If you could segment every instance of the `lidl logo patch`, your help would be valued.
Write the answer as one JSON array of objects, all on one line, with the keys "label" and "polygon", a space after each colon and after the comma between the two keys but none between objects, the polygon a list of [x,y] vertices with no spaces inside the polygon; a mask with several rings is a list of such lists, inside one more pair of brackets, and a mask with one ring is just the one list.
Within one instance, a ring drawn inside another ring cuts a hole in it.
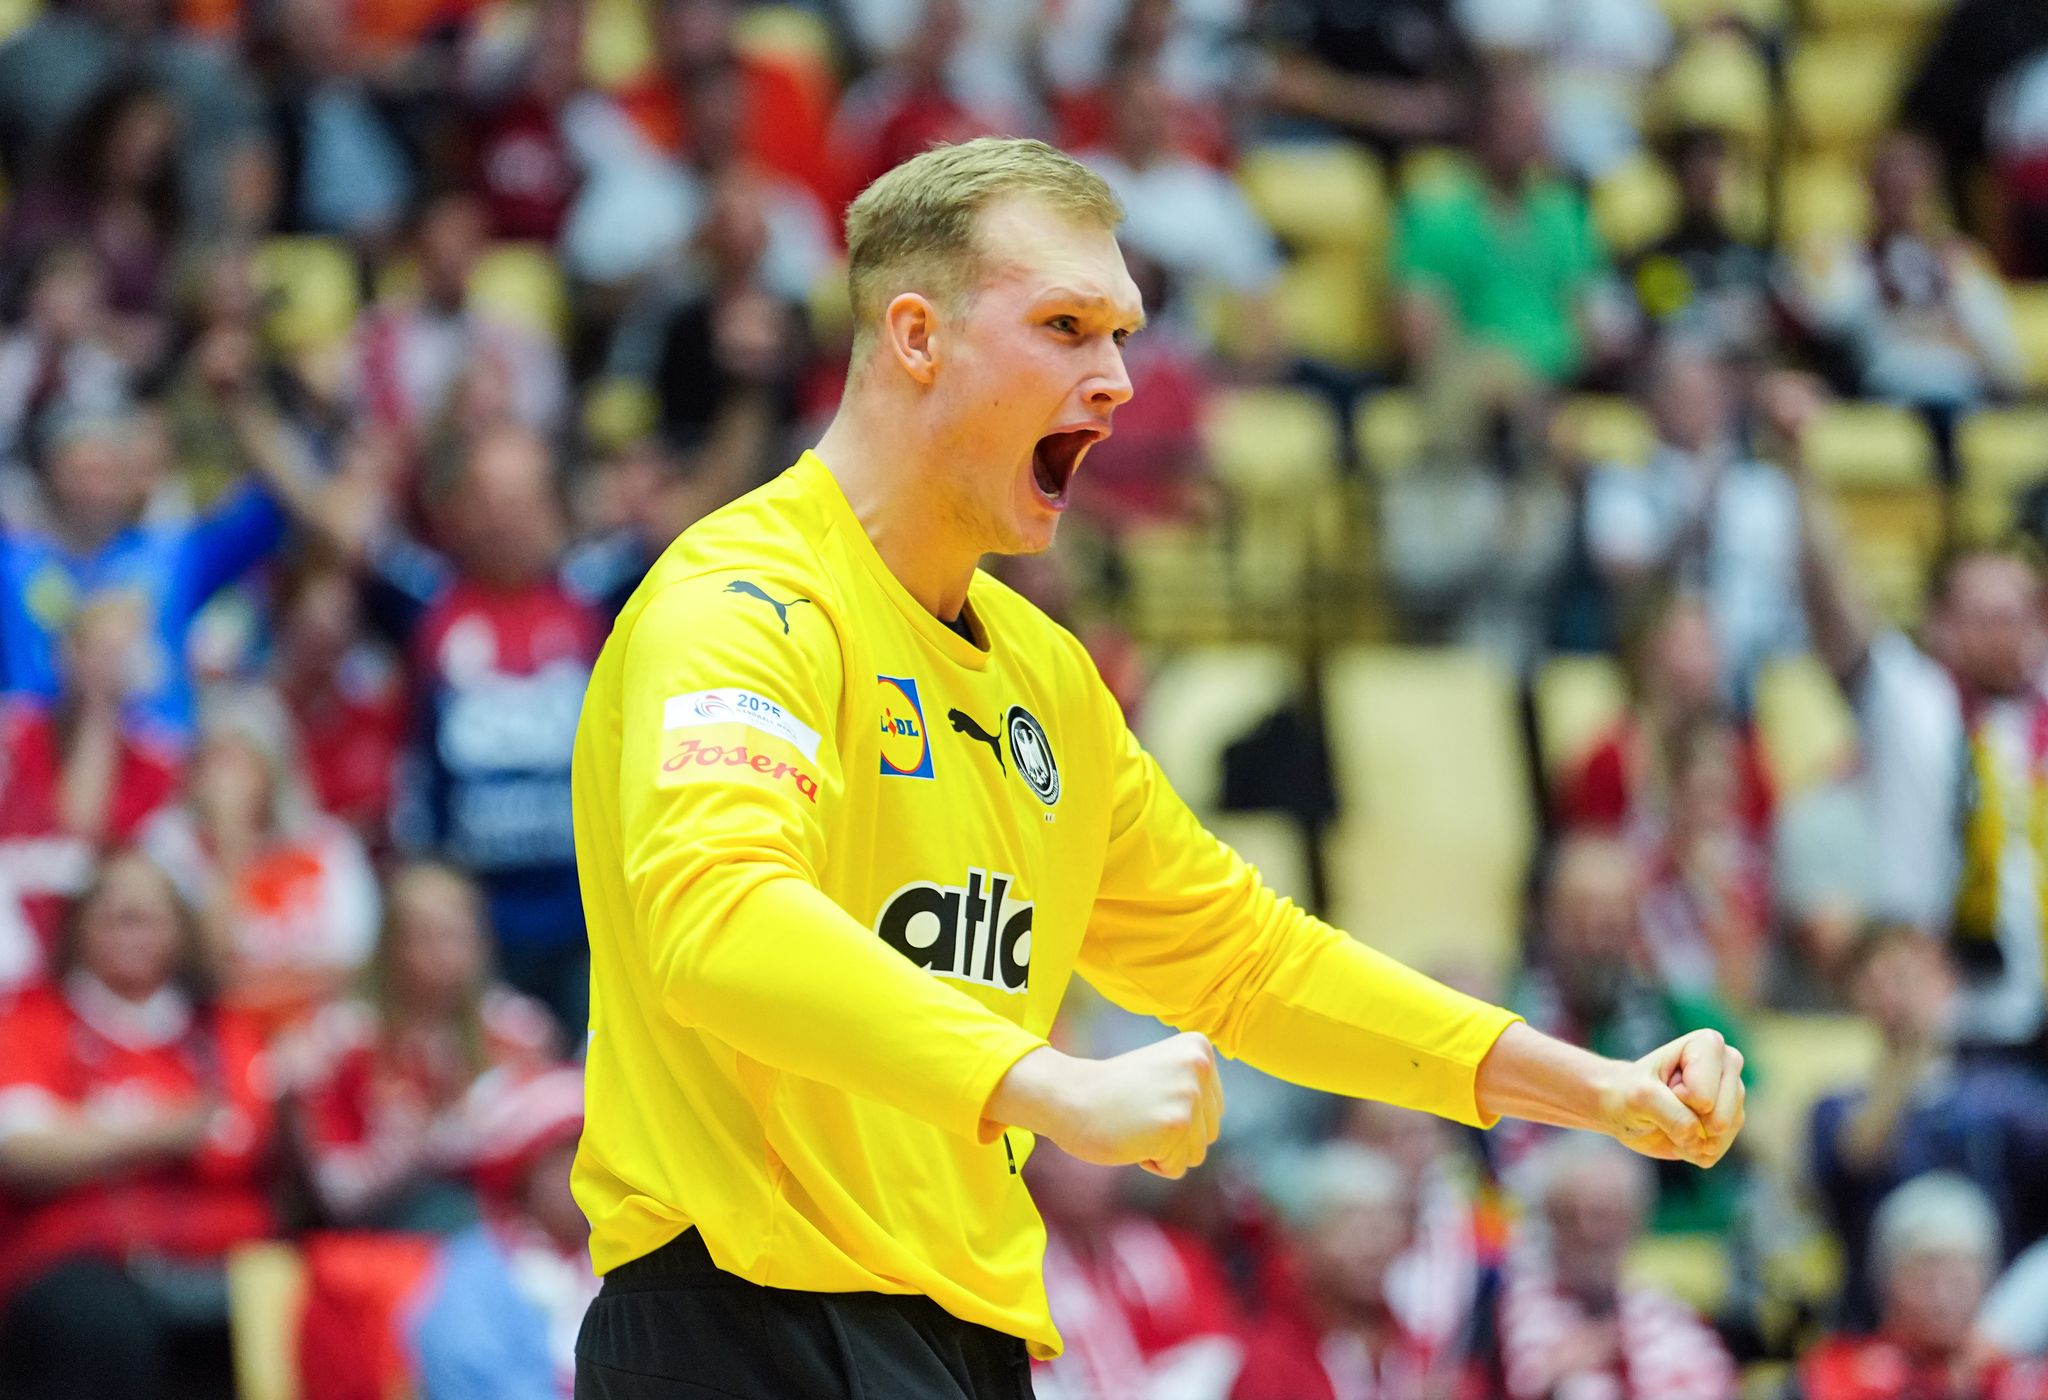
[{"label": "lidl logo patch", "polygon": [[915,679],[877,676],[880,695],[880,771],[882,775],[929,779],[935,776],[930,742],[917,684]]}]

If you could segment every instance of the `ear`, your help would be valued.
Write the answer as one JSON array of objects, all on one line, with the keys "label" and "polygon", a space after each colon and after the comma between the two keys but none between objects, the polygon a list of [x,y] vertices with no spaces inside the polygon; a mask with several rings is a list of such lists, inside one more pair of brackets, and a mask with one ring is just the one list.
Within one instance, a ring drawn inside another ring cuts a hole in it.
[{"label": "ear", "polygon": [[935,305],[921,293],[905,292],[892,299],[884,311],[883,338],[887,351],[912,379],[921,385],[929,385],[935,376],[939,355],[939,312]]}]

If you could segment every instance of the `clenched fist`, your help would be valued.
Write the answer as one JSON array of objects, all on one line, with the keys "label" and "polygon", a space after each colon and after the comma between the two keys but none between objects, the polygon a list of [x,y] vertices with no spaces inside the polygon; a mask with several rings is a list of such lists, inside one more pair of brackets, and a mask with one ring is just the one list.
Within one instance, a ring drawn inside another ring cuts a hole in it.
[{"label": "clenched fist", "polygon": [[1629,1066],[1603,1093],[1602,1109],[1606,1130],[1619,1141],[1644,1155],[1710,1167],[1725,1155],[1746,1120],[1746,1090],[1742,1080],[1743,1056],[1715,1030],[1703,1029],[1675,1039]]},{"label": "clenched fist", "polygon": [[1102,1165],[1137,1164],[1156,1174],[1175,1179],[1202,1162],[1219,1129],[1224,1104],[1213,1047],[1200,1033],[1186,1033],[1104,1060],[1077,1058],[1045,1047],[1031,1052],[1011,1068],[990,1099],[986,1116],[995,1122],[1017,1125],[1052,1140],[1075,1158]]}]

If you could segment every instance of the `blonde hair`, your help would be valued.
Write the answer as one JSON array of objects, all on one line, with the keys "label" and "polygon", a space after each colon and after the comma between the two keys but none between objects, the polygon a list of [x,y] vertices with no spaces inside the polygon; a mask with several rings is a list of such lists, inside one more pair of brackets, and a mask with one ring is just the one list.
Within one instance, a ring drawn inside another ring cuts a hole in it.
[{"label": "blonde hair", "polygon": [[1035,139],[986,137],[951,145],[937,145],[880,176],[855,199],[845,215],[849,292],[854,321],[854,357],[857,363],[877,333],[883,308],[896,292],[913,289],[948,307],[960,306],[980,269],[975,220],[983,207],[998,196],[1018,195],[1037,199],[1078,223],[1113,229],[1123,218],[1122,206],[1102,179],[1078,161]]}]

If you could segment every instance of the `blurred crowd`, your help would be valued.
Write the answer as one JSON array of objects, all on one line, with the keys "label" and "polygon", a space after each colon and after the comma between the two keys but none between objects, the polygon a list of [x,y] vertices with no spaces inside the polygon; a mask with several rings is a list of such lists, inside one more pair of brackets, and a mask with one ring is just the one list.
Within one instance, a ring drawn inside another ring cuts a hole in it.
[{"label": "blurred crowd", "polygon": [[[838,216],[866,181],[936,140],[1041,135],[1098,169],[1127,207],[1122,242],[1152,319],[1127,352],[1137,395],[1089,462],[1062,550],[1009,568],[1016,583],[1079,629],[1135,718],[1160,646],[1130,597],[1159,540],[1253,538],[1261,486],[1215,452],[1222,405],[1304,401],[1326,422],[1330,513],[1357,517],[1371,590],[1300,600],[1383,640],[1474,648],[1510,671],[1529,703],[1555,657],[1610,657],[1626,685],[1605,726],[1529,777],[1540,829],[1519,959],[1482,987],[1549,1032],[1628,1058],[1701,1024],[1730,1035],[1789,1011],[1870,1049],[1839,1084],[1765,1064],[1753,1102],[1793,1104],[1778,1141],[1705,1175],[1519,1124],[1482,1136],[1378,1105],[1341,1104],[1241,1072],[1218,1160],[1174,1186],[1079,1164],[1042,1143],[1027,1168],[1049,1224],[1048,1289],[1069,1349],[1036,1380],[1056,1400],[2048,1400],[2048,622],[2041,590],[2048,418],[2028,418],[2048,331],[2030,278],[2048,277],[2048,9],[1994,0],[957,0],[27,0],[0,9],[0,1395],[220,1397],[281,1362],[306,1400],[567,1396],[577,1322],[596,1288],[566,1173],[580,1123],[588,964],[569,821],[569,752],[584,687],[613,613],[680,529],[785,466],[834,408],[850,340]],[[1832,685],[1855,740],[1842,763],[1791,783],[1758,718],[1772,676],[1801,661]],[[1060,1034],[1102,1051],[1156,1031],[1084,1002]],[[1315,735],[1277,735],[1312,777],[1280,804],[1331,790]],[[1253,469],[1285,442],[1251,416]]]}]

